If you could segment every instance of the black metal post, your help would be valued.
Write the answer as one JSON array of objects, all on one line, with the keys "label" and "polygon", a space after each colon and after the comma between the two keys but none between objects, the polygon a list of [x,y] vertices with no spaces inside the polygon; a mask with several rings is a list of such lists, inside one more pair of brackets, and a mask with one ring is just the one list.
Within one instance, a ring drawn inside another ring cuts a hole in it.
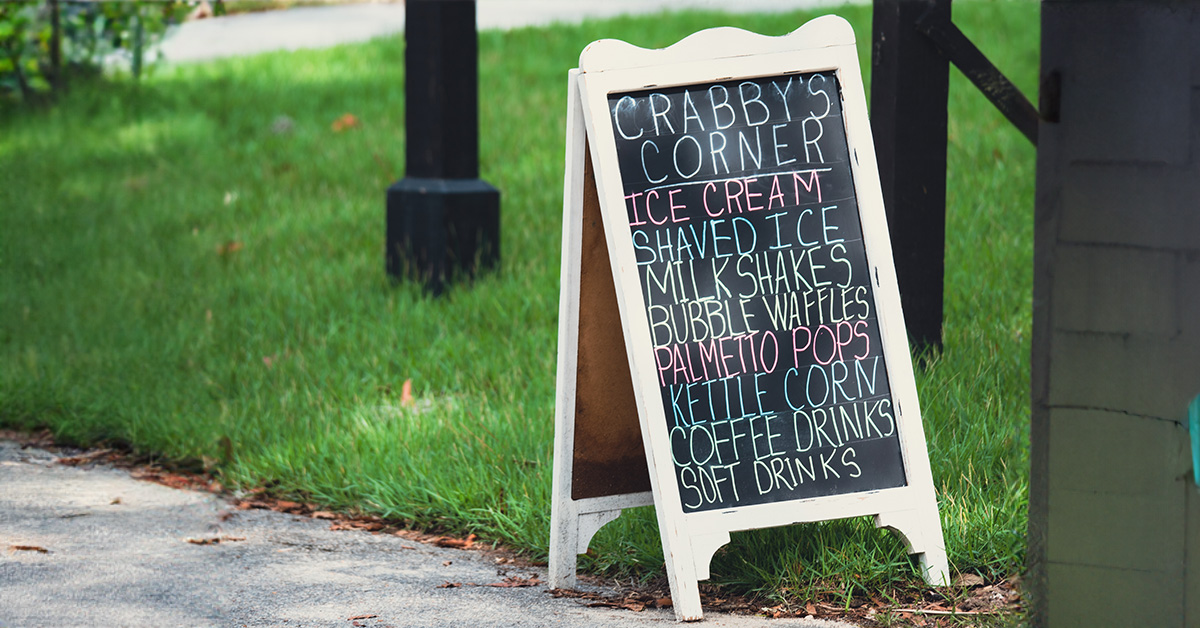
[{"label": "black metal post", "polygon": [[478,177],[478,55],[475,0],[408,0],[406,7],[406,176],[387,189],[386,268],[390,276],[418,278],[437,296],[461,273],[473,278],[477,270],[494,268],[499,262],[500,191]]},{"label": "black metal post", "polygon": [[950,22],[951,0],[874,0],[871,99],[871,121],[902,304],[909,337],[915,348],[941,347],[943,303],[948,74],[949,62],[916,26],[923,17]]}]

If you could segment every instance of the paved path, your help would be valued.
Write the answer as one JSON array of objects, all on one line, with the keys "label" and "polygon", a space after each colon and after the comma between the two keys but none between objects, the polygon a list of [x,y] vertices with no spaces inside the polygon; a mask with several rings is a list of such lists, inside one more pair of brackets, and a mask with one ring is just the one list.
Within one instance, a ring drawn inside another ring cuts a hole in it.
[{"label": "paved path", "polygon": [[[624,628],[674,625],[670,610],[629,611],[587,607],[577,599],[551,597],[544,585],[520,588],[473,586],[438,588],[446,582],[487,584],[515,578],[546,577],[541,569],[512,568],[481,552],[441,548],[394,536],[356,531],[330,531],[330,522],[263,510],[236,510],[218,496],[134,480],[127,472],[102,466],[85,469],[57,464],[55,454],[0,440],[0,627],[55,626],[311,626],[387,628],[593,626]],[[815,620],[772,620],[709,613],[703,625],[738,628],[754,626],[848,628],[845,624]],[[187,539],[226,539],[218,544],[196,545]]]},{"label": "paved path", "polygon": [[[359,41],[403,31],[405,10],[402,1],[298,8],[281,11],[227,16],[184,23],[167,34],[160,47],[167,62],[185,62],[279,50],[326,47],[342,43]],[[477,22],[480,29],[500,28],[504,29],[557,22],[578,22],[586,18],[683,9],[706,9],[736,12],[779,12],[814,6],[835,6],[843,3],[835,0],[477,0]]]}]

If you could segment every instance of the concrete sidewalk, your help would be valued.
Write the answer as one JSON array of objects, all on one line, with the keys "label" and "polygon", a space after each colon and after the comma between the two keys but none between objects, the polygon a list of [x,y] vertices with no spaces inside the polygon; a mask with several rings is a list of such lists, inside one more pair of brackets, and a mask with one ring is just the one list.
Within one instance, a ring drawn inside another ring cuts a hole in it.
[{"label": "concrete sidewalk", "polygon": [[[187,22],[171,29],[159,47],[167,62],[187,62],[281,50],[325,47],[403,32],[405,8],[401,1],[296,8],[283,11],[243,14]],[[551,24],[556,22],[575,23],[587,18],[611,17],[616,15],[656,13],[669,10],[702,9],[736,12],[780,12],[820,6],[837,6],[845,2],[836,0],[643,0],[477,0],[477,24],[480,29],[509,29],[522,26]]]},{"label": "concrete sidewalk", "polygon": [[[512,578],[545,580],[544,569],[513,567],[481,552],[442,548],[394,536],[353,530],[332,531],[328,521],[264,510],[238,510],[212,494],[170,488],[133,479],[128,472],[104,466],[82,468],[59,465],[55,454],[0,440],[0,627],[59,626],[311,626],[388,628],[413,627],[609,626],[618,628],[673,625],[671,610],[653,609],[640,612],[589,607],[582,600],[551,597],[545,584],[515,589],[485,586]],[[755,626],[849,628],[846,624],[809,619],[766,619],[707,612],[703,625],[725,627]],[[222,539],[202,546],[188,540]],[[448,589],[446,582],[463,584]]]}]

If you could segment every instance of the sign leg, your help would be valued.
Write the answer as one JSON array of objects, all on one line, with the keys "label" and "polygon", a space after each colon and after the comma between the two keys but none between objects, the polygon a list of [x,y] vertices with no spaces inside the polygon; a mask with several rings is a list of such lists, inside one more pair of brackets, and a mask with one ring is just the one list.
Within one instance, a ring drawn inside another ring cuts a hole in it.
[{"label": "sign leg", "polygon": [[570,504],[561,503],[556,498],[551,515],[551,532],[548,571],[550,589],[571,589],[576,585],[576,549],[578,545],[578,518]]},{"label": "sign leg", "polygon": [[572,588],[576,581],[576,555],[579,542],[579,514],[571,494],[573,481],[574,413],[576,398],[576,381],[580,278],[580,244],[581,240],[583,127],[578,115],[577,71],[572,71],[568,79],[567,151],[565,169],[561,277],[562,285],[560,296],[557,389],[555,427],[549,572],[551,588]]},{"label": "sign leg", "polygon": [[[565,171],[557,384],[549,573],[551,588],[574,588],[577,578],[577,554],[586,553],[591,539],[600,528],[614,520],[627,508],[653,504],[652,495],[635,483],[597,486],[596,466],[615,474],[636,474],[637,469],[614,467],[614,456],[611,446],[606,449],[589,440],[596,430],[585,427],[602,420],[606,429],[613,430],[612,414],[625,411],[633,403],[631,390],[625,394],[611,374],[598,382],[581,374],[580,364],[591,364],[591,371],[610,373],[615,369],[581,347],[595,342],[581,343],[581,313],[584,308],[594,320],[601,314],[597,310],[607,305],[616,311],[615,295],[608,296],[607,302],[592,275],[583,273],[586,244],[595,250],[598,225],[592,225],[590,237],[584,216],[589,202],[596,206],[594,185],[588,173],[586,140],[578,88],[577,69],[568,74],[567,142]],[[575,444],[580,424],[585,426],[581,439],[590,445],[591,465],[579,466]],[[604,407],[609,414],[594,411],[580,415],[577,406],[580,399],[585,407]],[[623,405],[618,399],[623,393],[630,397]],[[607,253],[601,237],[598,245],[600,252]],[[588,329],[597,335],[597,326],[594,322]],[[605,263],[602,272],[606,276],[611,272]],[[627,368],[623,361],[617,368]]]},{"label": "sign leg", "polygon": [[[685,540],[678,529],[662,529],[662,537],[666,567],[669,578],[670,589],[676,621],[696,621],[703,618],[703,614],[698,585],[697,575],[692,555],[679,551]],[[659,516],[660,527],[664,524],[663,517]]]},{"label": "sign leg", "polygon": [[927,583],[933,586],[947,586],[949,582],[949,570],[938,512],[935,505],[908,511],[895,511],[876,515],[875,520],[876,527],[886,527],[901,535],[907,546],[909,554],[918,554],[923,576]]}]

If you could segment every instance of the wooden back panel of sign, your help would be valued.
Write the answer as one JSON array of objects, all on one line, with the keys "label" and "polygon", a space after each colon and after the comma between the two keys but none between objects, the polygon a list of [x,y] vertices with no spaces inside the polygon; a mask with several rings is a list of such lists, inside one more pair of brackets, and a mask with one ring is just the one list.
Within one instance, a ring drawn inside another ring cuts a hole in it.
[{"label": "wooden back panel of sign", "polygon": [[578,500],[651,491],[650,483],[637,415],[615,290],[594,182],[594,172],[585,150],[582,216],[582,229],[579,253],[579,311],[585,313],[578,321],[576,362],[571,497]]},{"label": "wooden back panel of sign", "polygon": [[[852,29],[840,18],[826,16],[782,37],[765,37],[728,27],[700,32],[665,50],[647,50],[609,39],[587,47],[570,77],[564,227],[564,267],[551,571],[552,586],[569,586],[574,576],[574,551],[583,552],[593,531],[645,496],[572,491],[584,466],[574,463],[579,425],[563,412],[580,409],[581,377],[577,359],[590,310],[580,308],[580,242],[597,242],[589,207],[598,202],[626,355],[625,363],[608,365],[629,373],[677,619],[701,617],[697,580],[707,578],[710,556],[729,540],[730,531],[864,515],[901,532],[932,583],[946,582],[945,554],[891,254]],[[616,450],[605,445],[596,450],[601,459]]]}]

